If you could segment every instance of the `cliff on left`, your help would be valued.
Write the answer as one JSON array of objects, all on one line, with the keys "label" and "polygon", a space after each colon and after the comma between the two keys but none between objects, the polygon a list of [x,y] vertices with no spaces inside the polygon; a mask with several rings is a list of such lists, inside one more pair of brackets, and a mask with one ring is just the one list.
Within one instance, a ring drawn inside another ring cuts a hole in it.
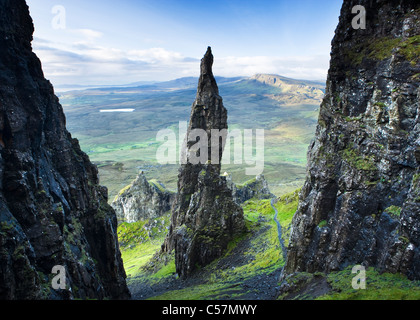
[{"label": "cliff on left", "polygon": [[[77,140],[72,138],[67,130],[63,110],[50,82],[44,78],[40,62],[32,50],[31,44],[34,27],[25,0],[0,0],[0,299],[129,299],[130,294],[126,285],[125,276],[116,233],[117,223],[115,212],[107,203],[107,189],[98,185],[98,170],[81,150]],[[52,289],[58,275],[60,279],[56,284],[65,285],[65,289]],[[57,274],[52,273],[54,266],[60,266]]]}]

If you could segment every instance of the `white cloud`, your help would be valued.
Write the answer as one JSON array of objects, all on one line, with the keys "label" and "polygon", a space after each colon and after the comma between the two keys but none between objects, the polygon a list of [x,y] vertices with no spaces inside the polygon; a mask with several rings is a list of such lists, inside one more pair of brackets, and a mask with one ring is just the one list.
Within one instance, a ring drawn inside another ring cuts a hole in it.
[{"label": "white cloud", "polygon": [[93,40],[101,38],[103,35],[103,33],[101,32],[90,29],[68,29],[68,32],[72,33],[76,35],[81,36],[89,40]]},{"label": "white cloud", "polygon": [[[55,44],[38,38],[34,39],[34,49],[42,62],[45,75],[57,86],[65,84],[81,84],[85,85],[100,84],[124,84],[138,81],[167,80],[188,76],[198,76],[200,59],[187,57],[178,52],[168,50],[164,48],[154,48],[130,50],[126,51],[114,48],[96,45],[93,39],[100,37],[101,33],[86,29],[79,29],[84,39],[68,44]],[[258,73],[271,73],[297,79],[322,80],[326,78],[328,67],[329,57],[311,56],[281,57],[259,56],[253,57],[249,56],[237,57],[215,57],[214,68],[214,75],[229,77],[236,76],[251,76]]]},{"label": "white cloud", "polygon": [[145,50],[131,50],[126,52],[122,50],[93,45],[86,41],[81,41],[66,47],[54,47],[50,44],[36,39],[33,44],[34,50],[42,62],[45,75],[56,85],[71,84],[122,84],[144,80],[163,80],[174,79],[182,76],[188,74],[190,70],[197,69],[198,59],[188,58],[179,53],[166,50],[162,48],[153,48]]},{"label": "white cloud", "polygon": [[326,78],[329,64],[329,57],[317,56],[274,57],[270,56],[257,56],[255,57],[230,57],[220,58],[218,62],[215,62],[214,73],[223,76],[241,75],[246,76],[251,76],[260,73],[276,74],[296,79],[315,80],[322,80]]},{"label": "white cloud", "polygon": [[152,48],[144,50],[132,50],[127,53],[127,57],[135,61],[143,61],[154,64],[158,63],[167,64],[175,63],[184,62],[185,57],[184,57],[179,53],[166,50],[162,48]]}]

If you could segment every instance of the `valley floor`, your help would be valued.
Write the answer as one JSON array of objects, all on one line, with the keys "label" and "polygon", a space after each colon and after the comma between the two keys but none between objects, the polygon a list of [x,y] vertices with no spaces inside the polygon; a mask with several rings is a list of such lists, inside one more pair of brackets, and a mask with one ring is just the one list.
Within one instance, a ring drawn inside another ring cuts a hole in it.
[{"label": "valley floor", "polygon": [[128,223],[119,224],[118,233],[124,265],[127,275],[127,283],[134,300],[315,300],[420,300],[420,282],[408,280],[404,275],[382,273],[372,268],[367,269],[366,290],[356,290],[352,288],[352,281],[355,276],[350,267],[344,270],[328,274],[318,273],[299,273],[289,276],[282,283],[278,282],[285,262],[279,239],[287,248],[290,231],[290,225],[298,204],[298,190],[278,198],[274,205],[277,210],[277,219],[281,226],[281,238],[278,237],[278,228],[275,218],[275,211],[271,205],[271,200],[249,200],[242,205],[248,231],[230,243],[224,256],[199,269],[187,279],[181,279],[176,275],[174,256],[164,256],[157,254],[165,237],[169,223],[170,213],[157,219],[128,224]]},{"label": "valley floor", "polygon": [[[173,256],[165,257],[165,263],[160,262],[164,259],[153,259],[154,254],[158,251],[166,233],[166,227],[169,222],[169,215],[156,220],[134,224],[123,224],[119,226],[119,233],[122,255],[127,275],[127,280],[133,299],[198,300],[224,299],[231,300],[239,299],[254,300],[269,300],[276,299],[279,294],[278,280],[284,265],[284,261],[278,235],[277,225],[274,219],[274,211],[269,199],[265,200],[249,200],[243,206],[248,231],[231,242],[224,256],[208,265],[199,269],[188,279],[179,279],[175,272],[175,265]],[[287,229],[297,205],[297,191],[290,195],[291,199],[289,203],[279,202],[276,206],[285,231],[283,241],[287,241]],[[145,228],[150,231],[145,233]]]}]

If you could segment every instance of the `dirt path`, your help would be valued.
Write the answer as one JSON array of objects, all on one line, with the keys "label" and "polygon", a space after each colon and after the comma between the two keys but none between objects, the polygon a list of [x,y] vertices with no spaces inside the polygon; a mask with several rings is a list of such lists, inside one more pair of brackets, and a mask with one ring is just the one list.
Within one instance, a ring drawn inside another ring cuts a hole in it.
[{"label": "dirt path", "polygon": [[286,260],[287,252],[287,250],[285,246],[284,241],[282,237],[282,228],[280,223],[277,218],[278,214],[278,211],[274,205],[275,198],[273,198],[270,203],[272,207],[275,211],[274,219],[277,225],[279,241],[281,246],[284,261]]}]

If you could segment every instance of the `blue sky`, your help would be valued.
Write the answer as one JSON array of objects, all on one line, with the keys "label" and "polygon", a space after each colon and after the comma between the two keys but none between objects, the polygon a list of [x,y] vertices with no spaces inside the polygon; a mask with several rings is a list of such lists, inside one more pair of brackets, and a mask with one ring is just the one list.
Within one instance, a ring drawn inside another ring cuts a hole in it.
[{"label": "blue sky", "polygon": [[[100,0],[27,0],[35,26],[33,47],[43,64],[45,75],[57,86],[64,84],[121,84],[139,81],[161,81],[187,76],[198,76],[199,62],[208,45],[212,47],[215,58],[214,73],[220,76],[250,76],[257,73],[272,73],[299,79],[325,80],[328,68],[331,41],[337,24],[342,1],[336,0],[207,0],[122,0],[116,1]],[[57,6],[65,10],[64,19],[56,20],[61,11],[52,11]]]}]

